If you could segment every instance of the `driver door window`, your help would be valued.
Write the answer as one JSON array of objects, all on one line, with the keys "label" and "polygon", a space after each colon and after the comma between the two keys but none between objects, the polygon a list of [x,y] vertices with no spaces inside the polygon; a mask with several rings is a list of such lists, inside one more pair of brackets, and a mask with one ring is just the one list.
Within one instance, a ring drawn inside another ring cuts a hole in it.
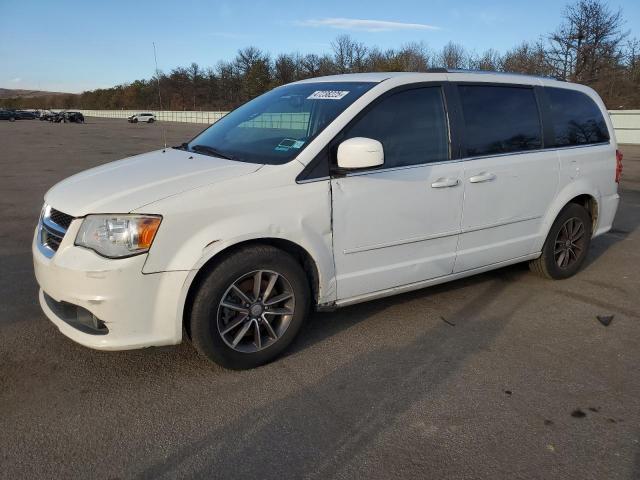
[{"label": "driver door window", "polygon": [[344,138],[363,137],[375,139],[381,142],[384,148],[385,158],[384,168],[391,168],[443,161],[449,159],[449,138],[443,97],[441,87],[426,87],[402,91],[388,96],[375,104],[349,128]]}]

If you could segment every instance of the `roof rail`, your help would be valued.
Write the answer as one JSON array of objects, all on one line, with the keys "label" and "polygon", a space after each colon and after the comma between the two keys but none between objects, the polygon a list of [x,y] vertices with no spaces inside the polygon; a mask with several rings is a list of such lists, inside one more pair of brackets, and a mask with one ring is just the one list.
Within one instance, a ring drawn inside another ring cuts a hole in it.
[{"label": "roof rail", "polygon": [[559,78],[551,76],[537,75],[523,73],[517,72],[504,72],[492,70],[461,69],[452,69],[440,67],[435,68],[430,68],[425,71],[428,73],[462,73],[485,74],[510,75],[517,75],[536,78],[549,79],[560,81],[566,81],[566,79]]}]

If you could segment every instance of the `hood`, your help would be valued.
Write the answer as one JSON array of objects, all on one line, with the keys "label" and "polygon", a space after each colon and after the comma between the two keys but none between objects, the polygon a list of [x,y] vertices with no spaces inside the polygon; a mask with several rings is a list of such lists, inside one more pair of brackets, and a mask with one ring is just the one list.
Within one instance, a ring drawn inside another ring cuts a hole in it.
[{"label": "hood", "polygon": [[261,168],[261,164],[237,162],[175,149],[167,148],[117,161],[76,174],[55,185],[45,194],[45,202],[54,208],[67,214],[78,217],[93,213],[126,213],[158,200],[190,190],[207,185],[254,172]]}]

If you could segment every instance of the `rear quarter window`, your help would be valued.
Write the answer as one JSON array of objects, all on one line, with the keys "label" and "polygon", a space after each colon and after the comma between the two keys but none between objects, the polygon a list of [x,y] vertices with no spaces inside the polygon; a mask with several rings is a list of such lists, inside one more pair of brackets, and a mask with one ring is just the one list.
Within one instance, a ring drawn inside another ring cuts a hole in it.
[{"label": "rear quarter window", "polygon": [[609,135],[606,123],[599,108],[591,98],[582,92],[559,88],[545,88],[550,105],[555,141],[555,146],[572,146],[605,142],[609,140]]}]

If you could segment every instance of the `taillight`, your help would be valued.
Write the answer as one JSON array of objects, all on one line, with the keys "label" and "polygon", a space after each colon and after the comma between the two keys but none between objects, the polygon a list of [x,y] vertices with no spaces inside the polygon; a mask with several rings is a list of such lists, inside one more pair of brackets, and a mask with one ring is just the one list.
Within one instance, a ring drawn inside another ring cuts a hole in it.
[{"label": "taillight", "polygon": [[619,183],[621,175],[623,168],[622,159],[623,161],[623,154],[619,149],[617,150],[616,151],[616,162],[615,179],[615,183]]}]

